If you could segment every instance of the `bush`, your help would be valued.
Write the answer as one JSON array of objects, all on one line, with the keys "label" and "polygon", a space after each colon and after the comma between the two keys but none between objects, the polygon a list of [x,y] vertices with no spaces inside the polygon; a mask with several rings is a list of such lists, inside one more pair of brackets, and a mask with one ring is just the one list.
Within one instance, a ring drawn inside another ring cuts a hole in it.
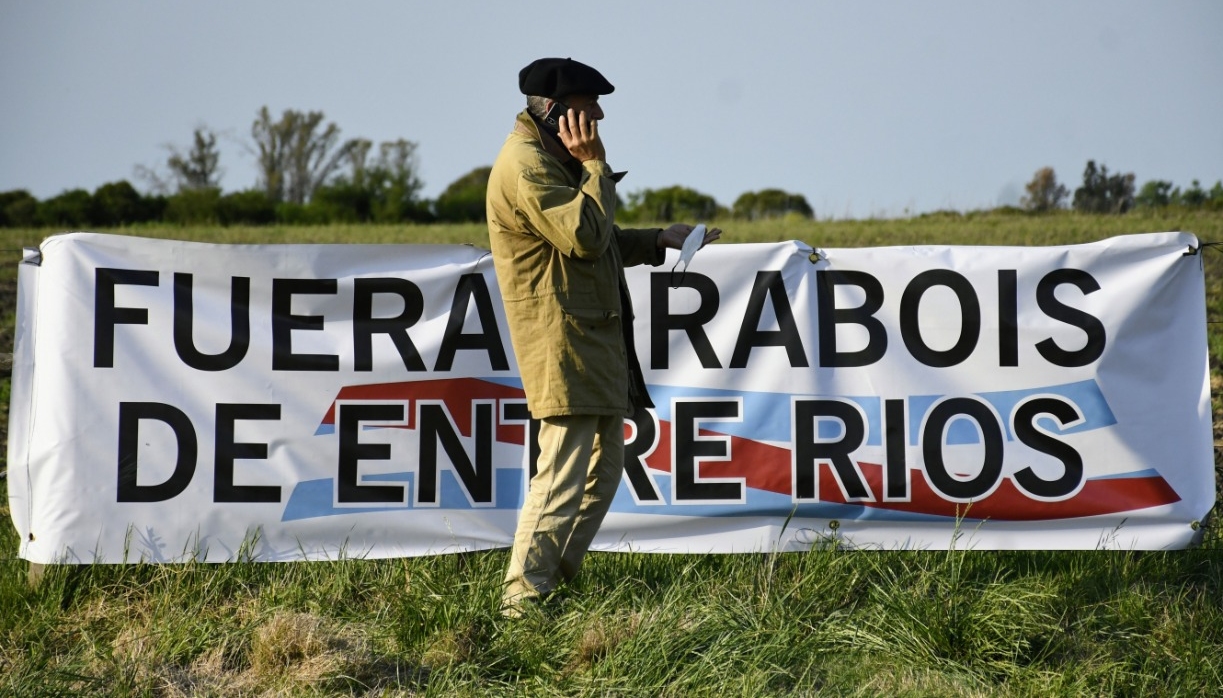
[{"label": "bush", "polygon": [[1135,197],[1135,207],[1141,209],[1149,209],[1166,207],[1171,203],[1174,191],[1172,182],[1161,180],[1152,180],[1145,183]]},{"label": "bush", "polygon": [[91,195],[85,189],[74,189],[42,202],[38,206],[36,214],[36,221],[39,225],[47,227],[64,227],[85,228],[91,225],[93,202]]},{"label": "bush", "polygon": [[25,190],[15,190],[6,192],[0,192],[0,227],[31,227],[36,225],[37,219],[38,200]]},{"label": "bush", "polygon": [[430,222],[437,219],[428,207],[428,202],[416,199],[410,187],[392,181],[376,188],[373,194],[372,209],[372,221],[379,223]]},{"label": "bush", "polygon": [[221,222],[225,225],[266,225],[276,222],[276,209],[263,191],[255,190],[240,191],[223,196],[218,203],[218,212]]},{"label": "bush", "polygon": [[757,220],[793,217],[797,216],[803,219],[811,219],[814,215],[813,209],[801,194],[792,194],[779,189],[766,189],[758,192],[747,192],[738,197],[732,207],[732,212],[735,218],[747,220]]},{"label": "bush", "polygon": [[1207,204],[1207,208],[1218,211],[1223,210],[1223,180],[1217,181],[1208,194]]},{"label": "bush", "polygon": [[152,211],[148,202],[126,179],[101,185],[94,193],[91,220],[94,225],[112,227],[148,221],[156,218],[156,212]]},{"label": "bush", "polygon": [[1208,193],[1201,188],[1199,180],[1194,179],[1191,186],[1182,192],[1178,191],[1174,193],[1173,198],[1175,203],[1188,208],[1200,208],[1208,202]]},{"label": "bush", "polygon": [[711,221],[725,213],[725,209],[719,206],[714,198],[691,189],[679,185],[656,190],[648,189],[630,194],[628,204],[619,212],[617,217],[627,222],[675,221],[680,220]]},{"label": "bush", "polygon": [[318,207],[312,207],[306,204],[298,204],[290,202],[282,202],[275,205],[275,219],[277,223],[292,225],[320,225],[327,224],[326,211]]},{"label": "bush", "polygon": [[307,217],[318,222],[337,223],[349,223],[368,222],[372,219],[373,201],[372,193],[368,189],[344,181],[335,184],[318,188],[306,206]]},{"label": "bush", "polygon": [[448,186],[436,200],[434,208],[438,220],[446,222],[481,222],[487,220],[486,205],[486,196],[491,167],[481,167],[473,170]]},{"label": "bush", "polygon": [[218,188],[206,188],[205,189],[185,190],[171,196],[167,200],[164,216],[165,221],[184,225],[191,224],[213,224],[221,222],[220,208],[221,194]]}]

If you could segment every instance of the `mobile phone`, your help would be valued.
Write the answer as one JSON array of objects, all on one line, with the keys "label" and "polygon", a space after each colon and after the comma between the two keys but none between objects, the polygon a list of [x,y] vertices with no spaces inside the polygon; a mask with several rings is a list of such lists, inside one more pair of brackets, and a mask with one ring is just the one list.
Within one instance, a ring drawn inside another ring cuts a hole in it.
[{"label": "mobile phone", "polygon": [[559,118],[568,114],[569,106],[559,101],[554,101],[552,105],[545,114],[543,118],[544,122],[554,131],[559,130]]}]

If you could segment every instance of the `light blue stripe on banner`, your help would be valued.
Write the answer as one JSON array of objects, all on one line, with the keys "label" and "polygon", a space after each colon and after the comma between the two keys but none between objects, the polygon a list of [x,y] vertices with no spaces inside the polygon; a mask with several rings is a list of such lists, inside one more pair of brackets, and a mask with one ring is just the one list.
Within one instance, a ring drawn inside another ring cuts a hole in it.
[{"label": "light blue stripe on banner", "polygon": [[[793,395],[786,393],[754,392],[720,389],[664,386],[648,386],[660,421],[674,421],[670,412],[672,399],[707,399],[728,400],[743,399],[742,421],[724,421],[710,422],[706,428],[712,431],[756,441],[788,443],[791,439],[791,402]],[[867,445],[880,445],[882,436],[880,397],[847,397],[837,396],[833,399],[847,400],[857,404],[865,413],[867,421]],[[823,422],[820,426],[820,438],[835,439],[841,432],[833,423]]]},{"label": "light blue stripe on banner", "polygon": [[[866,446],[879,446],[882,442],[882,398],[875,396],[816,396],[668,386],[649,386],[661,421],[674,421],[670,412],[672,399],[711,399],[726,400],[743,399],[743,421],[735,422],[724,421],[710,422],[706,429],[755,441],[788,443],[791,438],[791,406],[793,398],[828,399],[847,400],[861,408],[867,419]],[[1003,420],[1002,429],[1007,440],[1014,440],[1010,425],[1010,416],[1019,403],[1036,395],[1056,395],[1074,403],[1083,415],[1084,421],[1079,425],[1064,429],[1053,418],[1038,419],[1038,426],[1053,434],[1073,434],[1112,426],[1117,422],[1095,380],[1085,380],[1076,383],[1014,390],[976,393],[971,395],[990,404]],[[922,423],[930,409],[947,396],[919,395],[908,397],[906,406],[909,423],[909,444],[919,444]],[[981,441],[976,428],[969,419],[955,419],[949,426],[947,440],[948,445],[976,444]],[[820,438],[834,439],[839,436],[839,429],[832,422],[821,422]]]},{"label": "light blue stripe on banner", "polygon": [[[1095,380],[1085,380],[1079,382],[1053,386],[1017,390],[979,393],[975,395],[990,404],[1003,420],[1002,429],[1007,441],[1014,439],[1010,424],[1010,416],[1019,403],[1031,397],[1041,395],[1053,395],[1065,398],[1076,406],[1083,415],[1083,423],[1064,429],[1053,418],[1045,417],[1037,420],[1038,426],[1052,434],[1068,435],[1116,425],[1116,419]],[[925,416],[937,401],[941,401],[944,396],[911,396],[909,400],[909,445],[917,445],[921,440],[921,426]],[[947,440],[948,445],[975,444],[981,442],[976,426],[967,419],[952,420],[948,429]]]},{"label": "light blue stripe on banner", "polygon": [[[796,518],[895,521],[946,521],[949,517],[834,502],[806,502],[796,504],[789,495],[744,486],[745,503],[663,504],[636,504],[626,484],[622,480],[610,511],[619,513],[712,518],[741,517],[776,517],[784,519],[792,515]],[[670,498],[672,476],[651,471],[651,475],[666,499]]]},{"label": "light blue stripe on banner", "polygon": [[[282,515],[282,521],[298,520],[340,515],[400,511],[427,508],[412,506],[415,489],[415,473],[401,472],[362,477],[362,482],[368,484],[381,482],[390,483],[405,483],[404,494],[407,503],[402,505],[358,507],[350,506],[339,507],[335,506],[334,479],[328,478],[304,481],[297,484],[292,493]],[[519,468],[500,468],[494,470],[494,507],[473,507],[468,500],[456,475],[451,470],[441,469],[438,474],[440,489],[439,503],[427,509],[456,510],[486,509],[503,510],[520,508],[523,501],[523,470]]]}]

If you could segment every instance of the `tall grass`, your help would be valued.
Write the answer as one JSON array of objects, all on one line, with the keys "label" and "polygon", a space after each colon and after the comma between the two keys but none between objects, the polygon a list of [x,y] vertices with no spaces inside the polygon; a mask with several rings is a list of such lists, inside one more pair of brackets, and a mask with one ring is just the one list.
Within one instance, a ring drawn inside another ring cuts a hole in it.
[{"label": "tall grass", "polygon": [[1217,548],[1178,552],[855,552],[827,548],[804,553],[722,556],[596,555],[558,603],[518,621],[501,620],[497,607],[504,552],[397,560],[305,563],[52,568],[38,586],[27,588],[21,566],[6,560],[0,585],[0,692],[9,695],[222,695],[291,692],[295,694],[570,695],[789,695],[820,690],[832,695],[1216,695],[1223,681],[1223,565]]},{"label": "tall grass", "polygon": [[[505,621],[496,613],[506,552],[495,551],[413,559],[318,562],[51,567],[38,584],[30,586],[12,525],[0,522],[0,695],[178,696],[183,695],[616,695],[1076,696],[1219,695],[1223,686],[1223,532],[1208,521],[1201,548],[1174,552],[1098,551],[852,551],[825,546],[803,553],[707,556],[592,553],[581,576],[553,603],[518,621]],[[1135,232],[1187,229],[1208,241],[1223,241],[1223,216],[1202,214],[1155,217],[1019,216],[943,215],[898,221],[834,221],[726,226],[728,242],[799,239],[823,248],[904,244],[1064,244]],[[220,242],[432,242],[488,244],[480,226],[203,229],[149,228],[119,232]],[[1206,254],[1209,318],[1218,322],[1223,301],[1218,253]],[[48,231],[9,231],[11,247],[36,244]],[[1212,372],[1218,377],[1222,330],[1211,324]],[[0,515],[8,522],[7,495],[0,483]],[[12,269],[0,270],[0,287],[12,284]]]}]

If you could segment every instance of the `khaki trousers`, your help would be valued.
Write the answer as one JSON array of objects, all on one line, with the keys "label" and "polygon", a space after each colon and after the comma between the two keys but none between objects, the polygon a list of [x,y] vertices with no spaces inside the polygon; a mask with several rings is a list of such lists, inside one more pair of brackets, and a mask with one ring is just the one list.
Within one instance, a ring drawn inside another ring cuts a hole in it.
[{"label": "khaki trousers", "polygon": [[624,419],[618,416],[574,415],[542,418],[539,433],[540,456],[518,523],[505,580],[502,609],[510,615],[520,612],[525,602],[538,600],[574,577],[612,502],[623,472],[624,444]]}]

